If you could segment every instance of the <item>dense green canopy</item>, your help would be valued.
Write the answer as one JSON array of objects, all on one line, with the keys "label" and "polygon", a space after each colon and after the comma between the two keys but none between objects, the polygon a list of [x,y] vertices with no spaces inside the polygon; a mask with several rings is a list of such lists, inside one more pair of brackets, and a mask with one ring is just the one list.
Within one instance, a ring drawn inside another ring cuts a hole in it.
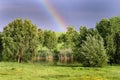
[{"label": "dense green canopy", "polygon": [[24,21],[21,19],[15,19],[15,20],[7,25],[3,30],[3,36],[2,41],[3,39],[3,46],[2,44],[3,48],[2,54],[3,56],[3,60],[7,60],[7,61],[11,60],[14,61],[18,60],[18,62],[21,62],[21,60],[27,61],[28,60],[32,60],[32,58],[35,54],[37,50],[38,43],[37,39],[38,39],[37,31],[37,27],[36,26],[32,24],[30,20],[24,20]]},{"label": "dense green canopy", "polygon": [[[46,51],[48,55],[50,53],[55,59],[58,58],[61,53],[61,50],[63,55],[65,52],[65,50],[70,50],[72,53],[73,58],[74,56],[74,61],[81,63],[86,66],[105,66],[103,65],[107,63],[107,61],[111,64],[120,64],[120,18],[119,16],[117,17],[113,17],[109,19],[103,19],[99,22],[96,24],[96,28],[88,28],[84,26],[81,26],[79,30],[75,30],[73,26],[72,27],[68,27],[66,32],[61,32],[58,36],[58,32],[56,32],[49,30],[37,29],[37,26],[35,25],[29,20],[16,19],[10,23],[6,26],[4,28],[2,32],[0,32],[0,60],[9,61],[18,61],[19,63],[22,61],[28,62],[29,61],[34,61],[32,60],[36,59],[37,55],[41,54],[45,55],[42,52]],[[63,60],[62,54],[61,56],[61,60]],[[65,57],[69,57],[64,55],[64,58],[67,58]],[[37,53],[40,52],[42,53]]]}]

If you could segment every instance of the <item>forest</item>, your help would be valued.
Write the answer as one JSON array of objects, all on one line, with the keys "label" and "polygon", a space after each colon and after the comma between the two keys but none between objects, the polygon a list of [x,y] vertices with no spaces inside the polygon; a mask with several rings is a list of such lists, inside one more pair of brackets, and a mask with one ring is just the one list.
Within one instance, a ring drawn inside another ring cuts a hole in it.
[{"label": "forest", "polygon": [[67,27],[67,31],[65,32],[57,32],[50,30],[46,30],[38,28],[37,26],[33,24],[30,20],[26,19],[24,20],[20,19],[16,19],[8,24],[9,25],[5,26],[2,32],[0,32],[0,61],[3,62],[16,62],[20,63],[24,62],[26,63],[45,62],[57,64],[57,63],[68,64],[72,64],[76,63],[81,64],[86,67],[103,67],[107,65],[120,64],[120,18],[118,15],[117,17],[113,17],[108,19],[101,19],[101,21],[96,23],[96,24],[95,28],[88,28],[85,26],[80,26],[79,30],[75,30],[74,26],[71,26]]}]

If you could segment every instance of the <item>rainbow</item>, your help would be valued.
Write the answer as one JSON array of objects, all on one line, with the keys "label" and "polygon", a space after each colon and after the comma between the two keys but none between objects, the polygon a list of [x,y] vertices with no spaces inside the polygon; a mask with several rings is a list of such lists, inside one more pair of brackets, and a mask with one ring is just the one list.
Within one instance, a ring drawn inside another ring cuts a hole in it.
[{"label": "rainbow", "polygon": [[59,28],[63,31],[67,31],[66,25],[64,20],[60,15],[58,12],[52,5],[49,1],[50,0],[40,0],[42,5],[44,6],[46,10],[52,18],[53,20],[57,26]]}]

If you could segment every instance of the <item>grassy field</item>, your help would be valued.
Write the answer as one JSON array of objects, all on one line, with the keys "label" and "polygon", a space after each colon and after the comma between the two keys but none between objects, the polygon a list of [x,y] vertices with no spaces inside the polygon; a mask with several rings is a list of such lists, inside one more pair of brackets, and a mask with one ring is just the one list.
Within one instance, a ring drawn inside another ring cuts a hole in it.
[{"label": "grassy field", "polygon": [[72,66],[63,66],[57,65],[59,66],[49,65],[45,65],[37,63],[33,64],[28,63],[24,63],[20,64],[11,62],[0,62],[0,80],[120,80],[120,66],[109,66],[102,68],[93,68]]}]

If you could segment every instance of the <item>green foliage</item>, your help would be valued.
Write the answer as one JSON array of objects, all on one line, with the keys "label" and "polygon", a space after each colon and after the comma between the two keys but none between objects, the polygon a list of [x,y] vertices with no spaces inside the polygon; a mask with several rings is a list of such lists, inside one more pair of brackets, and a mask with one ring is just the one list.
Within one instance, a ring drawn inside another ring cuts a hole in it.
[{"label": "green foliage", "polygon": [[59,53],[61,52],[57,49],[54,49],[53,56],[55,64],[57,61],[58,63],[59,57]]},{"label": "green foliage", "polygon": [[[86,41],[86,37],[88,33],[88,31],[86,27],[85,26],[81,26],[80,29],[79,33],[77,33],[75,41],[74,41],[76,49],[81,46],[81,44],[84,42],[82,41]],[[76,50],[75,49],[75,51],[76,51]]]},{"label": "green foliage", "polygon": [[75,43],[74,52],[74,56],[76,61],[81,61],[83,59],[79,57],[81,57],[79,54],[79,50],[81,47],[81,45],[87,40],[86,36],[87,38],[87,34],[88,36],[89,34],[93,36],[99,33],[98,32],[98,31],[92,28],[88,29],[84,26],[81,26],[80,29],[79,33],[76,34],[74,42]]},{"label": "green foliage", "polygon": [[86,35],[87,37],[88,32],[87,28],[85,26],[81,26],[80,29],[80,36],[79,34],[81,41],[81,45],[82,43],[82,42],[86,40]]},{"label": "green foliage", "polygon": [[116,16],[118,17],[113,17],[109,19],[110,21],[111,34],[112,33],[114,33],[120,31],[120,16]]},{"label": "green foliage", "polygon": [[117,60],[117,62],[116,61],[117,58],[115,56],[119,54],[119,47],[120,45],[119,44],[115,44],[119,42],[119,34],[118,36],[120,29],[120,17],[112,17],[114,18],[107,19],[103,19],[98,23],[97,23],[96,27],[100,35],[103,37],[105,45],[104,45],[107,51],[107,53],[109,56],[109,62],[112,63],[117,63],[120,62],[120,61]]},{"label": "green foliage", "polygon": [[116,32],[114,37],[115,49],[116,49],[115,51],[114,60],[115,58],[115,63],[120,64],[120,31],[118,32]]},{"label": "green foliage", "polygon": [[42,29],[38,29],[38,31],[39,43],[41,46],[42,47],[43,47],[44,39],[44,31]]},{"label": "green foliage", "polygon": [[58,38],[58,43],[65,43],[67,41],[67,37],[65,33],[62,33]]},{"label": "green foliage", "polygon": [[4,28],[3,33],[4,37],[3,35],[3,49],[2,56],[3,54],[3,59],[7,60],[11,60],[16,61],[17,56],[18,57],[22,59],[24,61],[31,60],[33,56],[34,56],[37,51],[38,39],[37,27],[36,26],[32,24],[30,20],[24,20],[24,21],[21,19],[15,19],[14,21],[10,23]]},{"label": "green foliage", "polygon": [[108,59],[105,48],[104,47],[104,43],[102,37],[98,36],[100,35],[93,36],[89,35],[85,38],[88,40],[84,41],[84,42],[81,46],[80,52],[80,56],[82,59],[82,61],[81,61],[84,66],[97,67],[101,67],[106,65],[108,60]]},{"label": "green foliage", "polygon": [[74,28],[75,27],[68,27],[68,29],[66,33],[62,34],[58,37],[58,41],[59,43],[63,43],[63,47],[61,48],[69,48],[73,49],[75,45],[74,41],[75,42],[76,41],[78,33]]},{"label": "green foliage", "polygon": [[[99,22],[96,25],[96,29],[93,28],[87,29],[87,27],[83,26],[81,26],[79,31],[77,31],[73,28],[75,27],[68,27],[67,32],[54,32],[50,30],[47,30],[37,29],[37,26],[32,24],[33,23],[29,20],[16,19],[5,27],[4,26],[3,32],[0,32],[0,60],[9,61],[17,61],[18,59],[18,63],[22,58],[22,61],[29,61],[33,59],[37,55],[38,50],[40,50],[43,54],[45,53],[41,51],[44,50],[50,50],[50,54],[52,51],[52,53],[54,57],[58,57],[59,51],[63,50],[63,52],[63,53],[67,53],[64,50],[66,49],[70,49],[73,51],[74,59],[79,62],[80,61],[85,61],[83,57],[82,55],[81,57],[81,50],[83,50],[83,46],[87,46],[84,50],[93,49],[95,50],[91,50],[91,54],[89,51],[85,53],[87,54],[85,55],[90,54],[91,57],[92,55],[93,57],[93,53],[98,55],[101,51],[102,55],[101,53],[102,57],[105,52],[104,50],[106,49],[106,52],[109,58],[109,63],[115,63],[120,64],[120,38],[120,18],[119,16],[117,17],[113,17],[109,19],[103,19]],[[101,60],[101,57],[95,56],[94,57],[98,58],[98,59],[93,59],[97,61],[95,62],[91,62],[90,64],[90,66],[102,66],[103,65],[98,65],[102,62],[98,60],[100,58]],[[105,48],[102,53],[102,48],[104,47]],[[101,38],[102,37],[103,38],[103,42]],[[103,45],[103,47],[99,47]],[[93,65],[91,65],[91,64],[92,63],[93,63]],[[98,63],[97,65],[94,64]],[[101,37],[100,37],[99,35],[101,35]],[[91,43],[88,42],[92,41],[91,42]],[[87,39],[89,38],[90,40]],[[98,50],[99,48],[99,52]]]},{"label": "green foliage", "polygon": [[57,37],[55,33],[55,32],[48,30],[50,31],[45,30],[44,33],[44,46],[50,49],[50,50],[54,49],[57,45]]},{"label": "green foliage", "polygon": [[66,33],[66,40],[65,44],[67,48],[73,48],[75,45],[74,41],[76,40],[77,31],[73,28],[75,27],[68,27],[68,29]]},{"label": "green foliage", "polygon": [[106,39],[108,35],[109,35],[111,31],[110,30],[110,24],[111,26],[110,21],[109,19],[102,19],[98,24],[97,22],[96,28],[105,41],[106,43]]},{"label": "green foliage", "polygon": [[110,64],[115,63],[115,61],[114,57],[116,49],[114,41],[114,34],[107,36],[107,43],[106,41],[107,45],[106,47],[105,45],[107,53],[109,57],[109,62]]},{"label": "green foliage", "polygon": [[17,50],[16,46],[16,42],[15,44],[13,40],[11,37],[5,37],[5,35],[2,39],[3,46],[2,44],[3,48],[2,53],[2,60],[7,61],[15,61],[16,59],[16,55],[18,55],[14,53],[17,53],[16,48]]}]

